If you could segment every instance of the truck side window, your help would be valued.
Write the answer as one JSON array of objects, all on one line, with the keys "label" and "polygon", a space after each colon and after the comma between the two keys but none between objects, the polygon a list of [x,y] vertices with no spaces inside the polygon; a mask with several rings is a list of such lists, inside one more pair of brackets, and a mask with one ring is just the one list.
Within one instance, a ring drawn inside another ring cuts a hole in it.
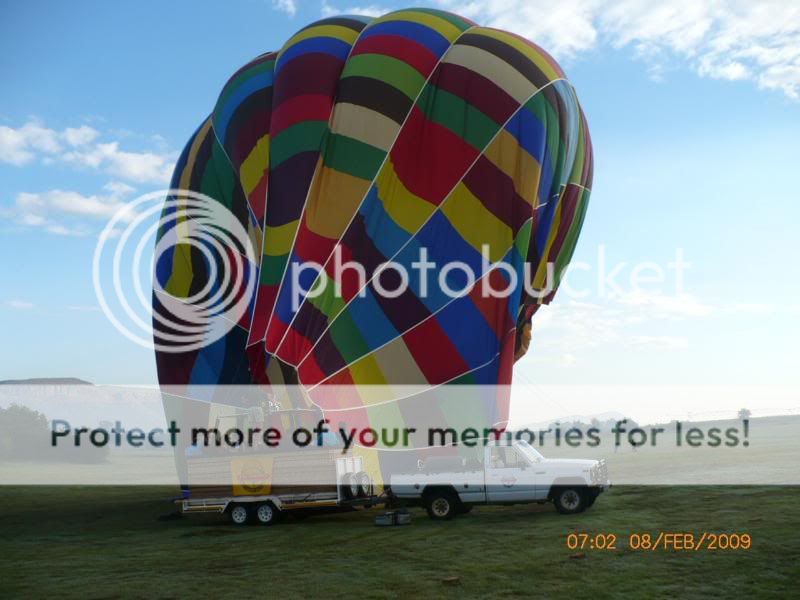
[{"label": "truck side window", "polygon": [[521,467],[527,464],[525,460],[519,454],[514,448],[506,447],[496,447],[498,446],[492,448],[491,457],[491,464],[492,468],[512,468]]},{"label": "truck side window", "polygon": [[507,461],[511,461],[512,466],[520,468],[524,468],[528,464],[524,457],[520,453],[516,448],[508,448],[507,451]]},{"label": "truck side window", "polygon": [[491,448],[491,468],[506,468],[505,459],[505,448],[496,446]]}]

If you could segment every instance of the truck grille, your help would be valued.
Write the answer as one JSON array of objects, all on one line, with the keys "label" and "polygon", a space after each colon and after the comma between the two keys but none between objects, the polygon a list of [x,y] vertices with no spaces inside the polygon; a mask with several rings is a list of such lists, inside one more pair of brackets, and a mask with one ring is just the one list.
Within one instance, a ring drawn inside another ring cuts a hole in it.
[{"label": "truck grille", "polygon": [[596,473],[596,483],[603,484],[608,483],[608,470],[606,461],[602,458],[599,462]]}]

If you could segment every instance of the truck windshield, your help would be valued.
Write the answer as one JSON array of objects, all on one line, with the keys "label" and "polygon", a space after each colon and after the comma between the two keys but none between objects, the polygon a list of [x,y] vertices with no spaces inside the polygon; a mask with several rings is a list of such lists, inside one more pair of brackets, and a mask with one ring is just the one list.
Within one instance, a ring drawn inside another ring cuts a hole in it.
[{"label": "truck windshield", "polygon": [[533,448],[527,441],[521,440],[515,444],[518,449],[532,462],[538,462],[544,459],[543,455]]}]

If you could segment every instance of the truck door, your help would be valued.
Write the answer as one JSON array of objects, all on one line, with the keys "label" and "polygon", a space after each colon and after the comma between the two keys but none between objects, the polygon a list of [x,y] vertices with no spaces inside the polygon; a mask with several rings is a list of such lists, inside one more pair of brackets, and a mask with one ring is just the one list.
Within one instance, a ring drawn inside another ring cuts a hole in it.
[{"label": "truck door", "polygon": [[498,446],[489,447],[489,459],[486,464],[487,501],[492,502],[504,502],[527,501],[535,499],[535,474],[530,462],[512,446]]}]

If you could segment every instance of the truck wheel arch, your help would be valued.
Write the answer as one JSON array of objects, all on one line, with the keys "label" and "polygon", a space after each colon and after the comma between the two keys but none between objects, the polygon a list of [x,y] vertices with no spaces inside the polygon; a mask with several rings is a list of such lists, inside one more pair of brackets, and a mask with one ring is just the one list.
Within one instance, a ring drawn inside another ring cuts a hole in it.
[{"label": "truck wheel arch", "polygon": [[569,478],[563,478],[557,479],[552,483],[547,495],[548,500],[553,500],[557,492],[566,487],[588,488],[588,484],[584,479],[577,477],[571,477]]},{"label": "truck wheel arch", "polygon": [[454,486],[450,485],[429,485],[424,487],[420,496],[424,499],[435,493],[446,493],[451,494],[458,498],[458,494]]}]

